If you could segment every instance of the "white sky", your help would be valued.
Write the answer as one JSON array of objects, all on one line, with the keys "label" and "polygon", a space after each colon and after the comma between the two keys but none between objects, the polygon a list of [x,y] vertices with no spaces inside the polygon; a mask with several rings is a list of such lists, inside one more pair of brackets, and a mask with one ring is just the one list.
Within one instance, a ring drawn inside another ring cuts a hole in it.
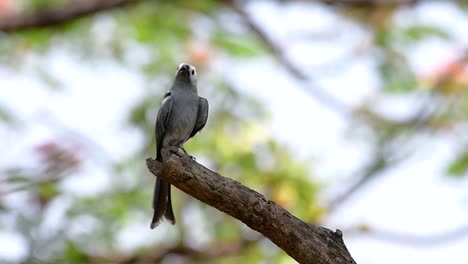
[{"label": "white sky", "polygon": [[[129,108],[141,98],[143,86],[139,75],[111,62],[102,62],[91,68],[66,51],[56,50],[45,59],[40,58],[32,59],[28,70],[19,73],[0,67],[0,104],[9,106],[25,121],[41,119],[19,133],[0,126],[0,136],[4,151],[0,153],[0,167],[13,163],[34,144],[54,137],[53,131],[42,122],[54,119],[94,141],[110,160],[119,160],[131,154],[140,144],[143,135],[121,126]],[[453,138],[435,138],[413,157],[368,186],[364,191],[350,200],[328,220],[328,227],[344,229],[352,225],[362,223],[389,230],[418,235],[439,234],[468,222],[468,211],[466,207],[468,180],[450,180],[442,176],[444,166],[451,157],[455,145]],[[272,114],[270,129],[273,136],[286,145],[301,158],[317,158],[316,170],[322,180],[331,182],[330,189],[336,188],[335,184],[342,184],[347,175],[365,155],[360,146],[344,138],[346,124],[342,118],[320,104],[299,88],[299,84],[267,58],[249,62],[222,58],[214,64],[220,66],[229,65],[230,75],[226,77],[242,91],[258,98]],[[284,8],[264,2],[250,7],[260,23],[275,35],[277,41],[290,50],[288,55],[306,68],[313,69],[318,65],[346,53],[343,49],[344,43],[351,47],[366,34],[358,28],[352,28],[333,43],[321,43],[312,46],[308,43],[288,42],[293,36],[307,32],[326,32],[345,22],[326,10],[314,5],[297,4]],[[429,247],[399,245],[361,236],[347,238],[345,233],[345,240],[355,260],[360,264],[373,263],[467,263],[468,238]],[[449,4],[428,3],[412,13],[401,12],[401,21],[424,21],[445,25],[457,37],[456,46],[435,41],[413,50],[414,66],[418,71],[425,72],[458,47],[468,46],[468,17]],[[372,65],[370,58],[362,56],[341,74],[326,77],[314,76],[315,80],[348,104],[355,104],[372,94],[379,83],[370,69]],[[105,189],[108,173],[99,169],[98,164],[89,164],[79,180],[72,180],[67,188],[86,194]],[[56,93],[46,88],[30,74],[37,65],[45,65],[68,85],[65,93]],[[14,233],[0,232],[0,257],[15,259],[25,254],[25,241]],[[398,101],[389,106],[388,111],[406,111],[408,104]],[[128,241],[131,233],[138,233],[139,227],[132,226],[121,235]],[[135,239],[132,243],[143,243],[144,239]],[[112,101],[105,97],[112,93]],[[203,83],[199,89],[202,94]],[[107,102],[103,108],[103,99]]]}]

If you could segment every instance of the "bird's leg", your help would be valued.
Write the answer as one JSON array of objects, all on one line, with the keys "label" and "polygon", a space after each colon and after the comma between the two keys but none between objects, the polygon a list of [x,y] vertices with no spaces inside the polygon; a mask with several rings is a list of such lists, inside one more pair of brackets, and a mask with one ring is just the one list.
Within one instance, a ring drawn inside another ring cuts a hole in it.
[{"label": "bird's leg", "polygon": [[196,158],[193,156],[189,154],[188,153],[182,146],[181,148],[185,154],[189,156],[193,161],[196,161]]},{"label": "bird's leg", "polygon": [[169,151],[173,154],[178,155],[176,156],[182,157],[184,154],[185,150],[182,152],[180,147],[175,146],[171,146],[169,149]]}]

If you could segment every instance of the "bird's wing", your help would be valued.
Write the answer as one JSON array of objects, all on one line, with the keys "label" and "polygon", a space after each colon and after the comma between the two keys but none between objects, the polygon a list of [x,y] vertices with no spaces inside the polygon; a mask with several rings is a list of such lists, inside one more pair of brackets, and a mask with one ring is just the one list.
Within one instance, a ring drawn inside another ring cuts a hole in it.
[{"label": "bird's wing", "polygon": [[198,100],[199,102],[197,119],[193,130],[190,136],[190,138],[194,136],[195,134],[201,130],[202,130],[206,123],[208,118],[209,106],[207,99],[199,96]]},{"label": "bird's wing", "polygon": [[157,160],[161,161],[161,152],[162,142],[166,129],[170,114],[173,102],[170,91],[168,91],[164,96],[164,98],[161,106],[158,112],[157,117],[155,129],[156,139],[157,156]]}]

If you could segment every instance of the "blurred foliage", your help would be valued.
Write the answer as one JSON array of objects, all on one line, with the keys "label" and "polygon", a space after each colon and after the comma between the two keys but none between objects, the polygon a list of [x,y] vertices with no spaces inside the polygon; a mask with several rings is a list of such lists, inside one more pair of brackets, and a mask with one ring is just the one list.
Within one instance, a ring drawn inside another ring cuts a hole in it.
[{"label": "blurred foliage", "polygon": [[[23,263],[139,263],[156,262],[173,257],[172,249],[177,249],[185,263],[286,263],[291,260],[281,251],[234,219],[176,191],[173,199],[178,225],[167,230],[162,227],[148,234],[133,234],[144,237],[165,237],[157,241],[150,239],[142,246],[130,252],[122,251],[119,245],[121,232],[133,224],[148,227],[152,210],[150,205],[153,180],[144,166],[144,158],[154,155],[155,146],[153,134],[155,111],[165,90],[169,87],[175,66],[181,61],[190,61],[207,73],[210,68],[210,60],[221,57],[249,60],[266,56],[268,50],[259,37],[245,28],[241,30],[232,27],[235,12],[221,2],[209,0],[188,1],[143,1],[135,6],[109,11],[48,28],[27,30],[0,36],[0,61],[4,67],[20,70],[28,55],[46,52],[59,48],[66,49],[91,65],[102,59],[109,59],[141,73],[147,86],[144,97],[128,113],[128,124],[145,134],[140,150],[129,157],[111,164],[105,169],[112,177],[107,190],[93,195],[81,196],[68,191],[62,184],[69,178],[76,176],[87,162],[80,145],[61,139],[42,143],[32,151],[39,160],[40,167],[5,168],[0,174],[8,190],[0,196],[0,228],[20,234],[27,240],[28,255]],[[380,115],[375,110],[377,101],[364,104],[354,113],[365,117],[364,138],[371,143],[375,159],[362,167],[372,168],[377,172],[383,170],[405,151],[412,150],[412,141],[422,134],[441,133],[447,129],[465,126],[468,115],[467,82],[457,77],[467,73],[447,66],[427,78],[417,75],[412,68],[407,50],[419,43],[435,38],[445,41],[452,41],[452,36],[444,28],[426,24],[401,25],[394,18],[400,7],[327,7],[341,17],[370,31],[372,43],[366,52],[375,55],[376,71],[380,77],[382,96],[425,94],[434,109],[428,117],[416,115],[416,119],[396,120]],[[274,140],[266,128],[267,116],[262,106],[221,78],[205,73],[207,82],[201,93],[210,100],[210,116],[206,129],[187,144],[187,150],[221,174],[232,178],[258,191],[304,220],[312,223],[321,221],[327,210],[318,199],[321,185],[315,180],[309,161],[299,161],[283,146]],[[65,0],[21,0],[16,5],[19,12],[45,9],[65,2]],[[468,169],[468,155],[463,148],[447,167],[447,174],[465,176]],[[41,67],[36,73],[50,88],[60,88],[68,86]],[[58,223],[48,227],[47,217],[57,204],[57,200],[65,204],[65,213]],[[15,112],[0,105],[0,120],[10,127],[15,121]],[[27,200],[28,210],[5,201],[15,192]],[[134,60],[132,50],[137,47],[144,50],[144,60]],[[184,218],[188,211],[200,214],[195,223]],[[194,229],[201,229],[206,237],[201,239]],[[442,83],[438,80],[442,77],[450,77]],[[64,89],[53,89],[58,94]]]},{"label": "blurred foliage", "polygon": [[456,176],[465,176],[468,170],[468,153],[464,152],[465,153],[462,153],[452,162],[448,168],[448,171],[449,175]]},{"label": "blurred foliage", "polygon": [[14,118],[12,114],[9,110],[6,109],[1,106],[0,107],[0,121],[3,122],[11,124],[14,120]]}]

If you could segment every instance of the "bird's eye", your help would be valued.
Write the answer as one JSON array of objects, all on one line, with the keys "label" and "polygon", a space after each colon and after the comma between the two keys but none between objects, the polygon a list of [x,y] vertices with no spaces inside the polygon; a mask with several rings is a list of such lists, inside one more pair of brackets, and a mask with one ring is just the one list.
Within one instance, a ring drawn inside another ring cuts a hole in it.
[{"label": "bird's eye", "polygon": [[195,73],[194,69],[193,71],[192,69],[191,74],[194,75]]}]

